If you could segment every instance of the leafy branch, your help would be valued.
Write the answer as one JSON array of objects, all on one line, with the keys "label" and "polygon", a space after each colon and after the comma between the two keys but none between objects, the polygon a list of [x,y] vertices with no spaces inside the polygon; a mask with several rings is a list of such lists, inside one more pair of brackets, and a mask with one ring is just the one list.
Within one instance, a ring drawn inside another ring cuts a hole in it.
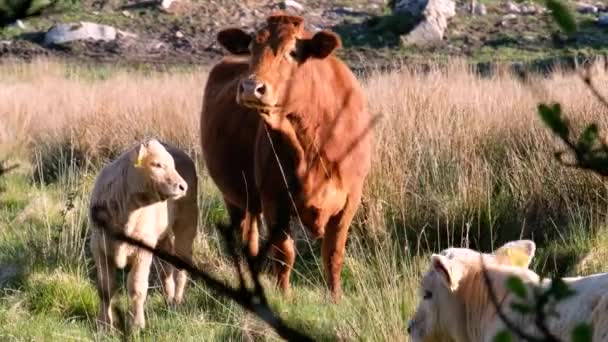
[{"label": "leafy branch", "polygon": [[[549,317],[557,315],[554,305],[576,294],[561,278],[553,278],[549,286],[535,285],[531,287],[531,296],[528,295],[528,289],[521,279],[514,276],[509,278],[506,283],[507,290],[519,300],[511,304],[511,310],[525,316],[532,316],[535,328],[540,332],[540,336],[534,336],[526,332],[511,321],[503,311],[497,298],[486,268],[482,261],[484,280],[489,292],[492,303],[496,307],[497,313],[508,329],[498,334],[494,340],[498,342],[511,341],[511,332],[523,340],[530,341],[556,342],[561,340],[551,333],[547,326],[547,321]],[[608,146],[599,137],[599,129],[596,123],[588,124],[578,136],[575,135],[568,119],[563,113],[561,105],[557,103],[541,103],[537,106],[539,117],[552,132],[557,137],[564,143],[568,151],[555,151],[555,157],[563,165],[591,171],[603,176],[608,176]],[[550,11],[555,22],[564,33],[571,35],[577,31],[577,25],[573,14],[565,4],[559,0],[544,0],[545,4]],[[583,323],[576,326],[571,333],[571,341],[576,342],[590,342],[592,338],[592,328],[589,324]],[[584,74],[580,74],[584,83],[598,101],[608,108],[608,101],[593,84],[590,71],[588,68]],[[568,153],[574,158],[573,162],[567,160],[563,157]]]}]

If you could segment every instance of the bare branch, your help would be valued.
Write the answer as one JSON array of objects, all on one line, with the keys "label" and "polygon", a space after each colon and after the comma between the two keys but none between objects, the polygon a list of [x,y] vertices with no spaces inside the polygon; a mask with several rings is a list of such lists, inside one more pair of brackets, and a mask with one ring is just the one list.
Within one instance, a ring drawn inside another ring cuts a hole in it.
[{"label": "bare branch", "polygon": [[[154,248],[140,241],[111,228],[108,223],[108,211],[105,207],[98,205],[91,208],[91,218],[94,224],[107,233],[114,239],[127,243],[151,253],[156,257],[166,262],[179,269],[185,270],[190,274],[192,278],[201,280],[209,287],[217,293],[222,296],[232,299],[248,311],[252,313],[272,327],[278,335],[287,340],[292,341],[315,341],[311,337],[290,327],[273,311],[268,302],[259,279],[258,273],[253,266],[253,262],[248,256],[246,260],[253,278],[254,285],[253,289],[248,288],[245,283],[241,274],[241,282],[239,287],[233,287],[217,279],[211,275],[201,270],[191,263],[175,255],[169,253],[159,248]],[[226,236],[228,229],[219,229]],[[231,249],[234,257],[237,251]],[[228,245],[232,244],[230,238],[228,238]]]}]

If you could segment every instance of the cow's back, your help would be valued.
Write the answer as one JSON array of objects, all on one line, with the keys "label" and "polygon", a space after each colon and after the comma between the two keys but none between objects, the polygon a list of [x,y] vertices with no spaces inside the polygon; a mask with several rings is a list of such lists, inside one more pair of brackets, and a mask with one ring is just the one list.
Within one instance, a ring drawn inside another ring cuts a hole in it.
[{"label": "cow's back", "polygon": [[202,151],[207,170],[227,201],[243,209],[248,205],[255,205],[252,200],[257,201],[253,180],[253,162],[255,137],[260,121],[257,114],[240,106],[236,102],[236,97],[238,81],[248,70],[247,60],[231,56],[225,58],[212,68],[209,74],[203,97],[203,105],[200,124]]}]

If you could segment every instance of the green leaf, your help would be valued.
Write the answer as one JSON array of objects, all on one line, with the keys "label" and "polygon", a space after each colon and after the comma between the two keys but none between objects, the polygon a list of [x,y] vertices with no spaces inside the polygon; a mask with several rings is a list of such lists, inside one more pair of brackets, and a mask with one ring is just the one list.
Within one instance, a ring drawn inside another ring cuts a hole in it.
[{"label": "green leaf", "polygon": [[523,299],[527,298],[526,297],[526,292],[527,294],[526,288],[521,279],[515,276],[511,276],[507,279],[506,283],[506,287],[513,293],[517,296]]},{"label": "green leaf", "polygon": [[568,7],[559,0],[546,0],[546,7],[550,10],[552,15],[554,19],[558,25],[565,33],[570,34],[574,33],[577,29],[576,22],[572,13]]},{"label": "green leaf", "polygon": [[500,332],[494,337],[493,342],[512,342],[511,335],[508,331],[504,330]]},{"label": "green leaf", "polygon": [[531,312],[532,310],[532,308],[528,305],[521,303],[511,303],[511,307],[516,311],[522,314],[527,314]]},{"label": "green leaf", "polygon": [[577,148],[581,151],[588,152],[593,146],[596,142],[598,138],[598,126],[594,123],[588,126],[581,135],[577,144]]},{"label": "green leaf", "polygon": [[556,134],[565,139],[569,138],[568,137],[569,131],[568,125],[562,117],[561,107],[559,103],[555,103],[551,105],[547,105],[542,103],[538,105],[538,111],[541,118],[546,125]]},{"label": "green leaf", "polygon": [[573,329],[572,334],[572,341],[575,342],[592,342],[592,327],[588,324],[583,323],[578,325]]},{"label": "green leaf", "polygon": [[555,298],[558,301],[562,300],[575,294],[575,291],[571,290],[565,282],[560,278],[554,278],[552,281],[549,291]]}]

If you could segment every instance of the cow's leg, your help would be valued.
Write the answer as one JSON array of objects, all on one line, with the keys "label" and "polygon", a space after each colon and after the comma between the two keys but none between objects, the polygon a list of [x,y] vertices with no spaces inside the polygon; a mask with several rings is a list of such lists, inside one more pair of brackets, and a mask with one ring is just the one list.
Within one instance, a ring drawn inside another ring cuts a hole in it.
[{"label": "cow's leg", "polygon": [[259,214],[255,214],[250,212],[247,212],[244,219],[241,224],[241,231],[247,231],[248,235],[243,237],[244,241],[247,241],[248,252],[249,256],[254,257],[258,255],[259,249],[259,228],[258,224],[259,218]]},{"label": "cow's leg", "polygon": [[[170,305],[174,304],[175,300],[176,288],[175,283],[174,272],[174,268],[172,265],[161,260],[159,260],[158,264],[160,267],[160,275],[163,285],[163,289],[165,296],[166,303]],[[167,234],[159,243],[159,247],[164,251],[171,254],[175,254],[175,243],[174,238],[172,234]]]},{"label": "cow's leg", "polygon": [[290,291],[290,276],[295,260],[295,245],[291,235],[289,224],[290,218],[290,212],[287,205],[288,201],[277,201],[269,205],[267,201],[264,205],[264,217],[267,221],[267,226],[270,227],[269,233],[270,255],[273,260],[273,268],[277,278],[277,285],[284,295],[288,296]]},{"label": "cow's leg", "polygon": [[239,227],[242,246],[247,246],[247,253],[253,257],[257,256],[259,248],[259,234],[258,227],[259,213],[243,210],[225,201],[229,216],[230,216],[230,223],[231,227]]},{"label": "cow's leg", "polygon": [[128,292],[131,303],[131,326],[136,329],[145,327],[144,306],[149,286],[148,281],[152,259],[152,254],[146,251],[139,249],[136,253],[134,262],[128,276],[127,282]]},{"label": "cow's leg", "polygon": [[[189,214],[178,218],[174,225],[175,242],[175,253],[181,258],[192,264],[193,252],[193,244],[197,233],[198,221],[197,214],[198,212],[196,208],[188,212]],[[180,304],[183,300],[184,293],[187,280],[187,271],[178,269],[174,268],[175,290],[175,303]]]},{"label": "cow's leg", "polygon": [[341,283],[341,271],[349,227],[353,218],[360,200],[360,195],[355,198],[349,198],[345,207],[339,214],[330,219],[325,230],[325,236],[322,243],[322,257],[324,265],[326,280],[334,302],[339,302],[342,296]]},{"label": "cow's leg", "polygon": [[115,280],[116,266],[113,258],[108,255],[111,253],[111,244],[103,232],[96,230],[91,237],[91,250],[94,260],[97,276],[96,283],[98,292],[100,299],[100,308],[98,316],[98,324],[101,329],[112,328],[114,321],[112,303],[113,297],[116,291],[116,282]]}]

